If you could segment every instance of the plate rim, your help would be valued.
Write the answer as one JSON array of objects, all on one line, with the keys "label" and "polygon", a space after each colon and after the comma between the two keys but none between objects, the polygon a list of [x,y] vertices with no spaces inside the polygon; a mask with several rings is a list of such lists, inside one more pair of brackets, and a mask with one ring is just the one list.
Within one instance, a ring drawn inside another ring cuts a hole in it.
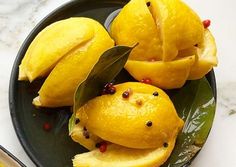
[{"label": "plate rim", "polygon": [[[59,13],[65,9],[78,3],[80,3],[87,0],[72,0],[61,5],[52,11],[48,14],[36,24],[36,25],[30,32],[24,40],[20,47],[20,48],[15,59],[11,70],[9,86],[9,92],[8,90],[9,95],[8,99],[11,118],[14,129],[18,139],[20,141],[21,145],[26,153],[30,159],[36,166],[43,167],[43,166],[39,160],[38,160],[36,155],[34,155],[28,144],[24,138],[22,129],[20,128],[20,124],[15,114],[16,113],[15,102],[14,94],[15,90],[16,82],[19,82],[18,81],[14,79],[17,78],[19,72],[19,68],[18,67],[20,61],[21,63],[23,52],[24,54],[26,49],[27,51],[28,46],[28,44],[27,46],[28,41],[32,41],[34,36],[40,31],[43,24],[52,18],[58,13]],[[211,87],[216,101],[217,101],[217,88],[215,74],[213,68],[206,76],[207,79]],[[185,167],[189,166],[201,150],[191,159],[189,163],[184,165],[183,167]],[[210,134],[211,130],[211,128],[209,132]],[[215,111],[216,113],[216,108]]]}]

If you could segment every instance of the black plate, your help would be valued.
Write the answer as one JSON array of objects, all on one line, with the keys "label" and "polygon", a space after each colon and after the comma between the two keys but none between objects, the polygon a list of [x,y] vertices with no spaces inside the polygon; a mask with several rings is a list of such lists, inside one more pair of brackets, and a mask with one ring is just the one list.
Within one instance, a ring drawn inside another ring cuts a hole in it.
[{"label": "black plate", "polygon": [[[93,18],[103,24],[109,14],[123,6],[128,1],[124,0],[74,0],[60,7],[49,15],[39,23],[29,35],[21,47],[14,64],[11,75],[9,91],[9,102],[12,119],[17,135],[26,152],[35,164],[40,167],[67,167],[72,166],[71,160],[73,156],[86,150],[78,144],[74,143],[68,135],[67,121],[70,115],[69,108],[45,109],[36,109],[32,104],[32,100],[36,95],[43,81],[44,80],[38,80],[30,84],[27,82],[18,82],[18,67],[28,47],[37,34],[44,28],[53,22],[75,16],[80,16]],[[213,71],[206,75],[211,85],[215,96],[216,96],[216,87],[214,73]],[[46,132],[42,127],[45,122],[49,123],[53,126],[51,132]]]}]

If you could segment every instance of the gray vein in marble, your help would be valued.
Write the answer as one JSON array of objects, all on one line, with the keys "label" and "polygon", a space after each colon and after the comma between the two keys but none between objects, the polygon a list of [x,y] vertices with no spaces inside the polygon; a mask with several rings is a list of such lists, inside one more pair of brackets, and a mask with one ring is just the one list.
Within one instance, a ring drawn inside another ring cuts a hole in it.
[{"label": "gray vein in marble", "polygon": [[[218,86],[218,104],[224,108],[224,112],[223,115],[227,114],[228,116],[232,116],[236,114],[236,82],[227,82],[223,83],[219,83]],[[221,112],[220,110],[219,112]]]},{"label": "gray vein in marble", "polygon": [[236,111],[235,110],[231,110],[229,113],[229,116],[236,114]]}]

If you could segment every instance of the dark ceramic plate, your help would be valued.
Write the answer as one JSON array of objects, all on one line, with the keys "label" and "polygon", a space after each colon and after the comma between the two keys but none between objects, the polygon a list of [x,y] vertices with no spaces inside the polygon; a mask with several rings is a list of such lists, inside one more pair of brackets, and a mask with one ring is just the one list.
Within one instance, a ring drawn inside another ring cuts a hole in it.
[{"label": "dark ceramic plate", "polygon": [[[23,44],[18,54],[14,64],[11,76],[9,92],[9,102],[12,119],[17,135],[26,152],[35,164],[40,167],[68,167],[72,166],[71,160],[75,154],[87,151],[83,147],[78,144],[74,143],[68,135],[67,121],[70,116],[70,108],[44,109],[37,109],[32,104],[32,100],[36,95],[43,81],[44,80],[38,80],[30,84],[27,82],[20,82],[17,80],[18,76],[18,67],[28,47],[37,34],[48,25],[56,21],[74,16],[80,16],[93,18],[103,24],[110,13],[122,7],[128,1],[122,0],[74,0],[62,6],[50,14],[38,24],[30,34]],[[216,89],[214,73],[213,71],[206,76],[212,87],[215,96],[216,94]],[[42,129],[44,122],[48,122],[52,125],[52,129],[49,133]],[[125,78],[129,77],[127,73],[123,73],[121,78]]]}]

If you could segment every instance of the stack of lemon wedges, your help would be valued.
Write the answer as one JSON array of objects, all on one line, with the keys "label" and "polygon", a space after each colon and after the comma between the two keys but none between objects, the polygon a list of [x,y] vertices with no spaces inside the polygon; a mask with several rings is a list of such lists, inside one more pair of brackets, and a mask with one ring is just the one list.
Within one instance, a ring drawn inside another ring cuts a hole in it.
[{"label": "stack of lemon wedges", "polygon": [[[91,151],[87,153],[79,154],[73,160],[74,167],[83,167],[87,166],[92,167],[150,167],[162,165],[170,155],[174,147],[176,138],[183,125],[183,120],[179,118],[173,104],[165,92],[158,88],[147,84],[136,82],[127,82],[115,86],[117,92],[113,95],[105,95],[94,98],[87,103],[78,110],[76,116],[80,121],[72,131],[71,135],[73,140],[79,143]],[[122,95],[128,92],[127,96]]]},{"label": "stack of lemon wedges", "polygon": [[127,45],[129,46],[137,43],[139,44],[132,52],[129,60],[125,67],[134,78],[140,81],[143,79],[147,78],[151,79],[153,84],[161,88],[168,89],[178,88],[182,87],[187,80],[191,80],[200,79],[212,69],[212,67],[217,65],[216,48],[215,41],[209,30],[205,28],[197,14],[190,8],[180,0],[132,0],[124,7],[114,21],[111,28],[111,34],[118,45]]},{"label": "stack of lemon wedges", "polygon": [[101,24],[94,20],[87,18],[77,17],[79,18],[71,18],[57,22],[47,27],[37,35],[29,47],[25,55],[19,68],[19,80],[28,80],[31,82],[38,78],[47,77],[39,92],[39,96],[33,100],[33,104],[40,107],[49,107],[72,106],[74,99],[74,93],[77,87],[87,76],[103,52],[114,46],[114,42]]}]

